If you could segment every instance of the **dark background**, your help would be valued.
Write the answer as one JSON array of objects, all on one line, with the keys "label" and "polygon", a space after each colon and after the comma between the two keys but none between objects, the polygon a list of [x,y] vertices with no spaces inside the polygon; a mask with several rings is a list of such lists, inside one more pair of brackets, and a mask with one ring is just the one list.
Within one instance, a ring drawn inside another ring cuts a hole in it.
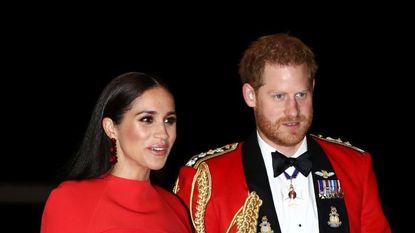
[{"label": "dark background", "polygon": [[76,149],[81,140],[91,112],[100,92],[109,80],[122,73],[130,71],[146,72],[161,77],[169,84],[175,95],[178,115],[178,138],[165,168],[152,176],[153,182],[171,189],[180,165],[184,164],[192,155],[230,143],[245,139],[255,128],[252,113],[243,101],[237,67],[241,54],[251,41],[262,35],[279,32],[288,32],[300,38],[315,51],[319,67],[316,79],[314,123],[311,132],[341,139],[372,153],[374,167],[385,212],[395,232],[401,232],[405,226],[404,216],[399,209],[407,205],[411,195],[407,183],[407,162],[401,160],[409,156],[411,128],[413,124],[410,81],[413,77],[412,25],[404,6],[332,6],[330,11],[315,11],[306,7],[301,11],[294,7],[261,5],[257,7],[246,6],[245,11],[220,7],[192,6],[195,10],[179,12],[164,4],[164,11],[135,7],[128,10],[87,8],[83,10],[59,7],[53,11],[43,12],[14,8],[17,14],[2,18],[2,86],[1,99],[3,131],[3,165],[0,171],[0,192],[1,226],[17,232],[38,232],[44,203],[51,188],[57,185],[62,166]]}]

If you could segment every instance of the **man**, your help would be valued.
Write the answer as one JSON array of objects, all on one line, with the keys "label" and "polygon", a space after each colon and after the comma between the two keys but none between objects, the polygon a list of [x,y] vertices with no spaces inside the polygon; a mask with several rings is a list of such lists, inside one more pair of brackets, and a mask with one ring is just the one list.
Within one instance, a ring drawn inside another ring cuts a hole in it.
[{"label": "man", "polygon": [[245,142],[232,144],[194,156],[181,170],[174,190],[188,206],[196,232],[272,232],[276,233],[327,232],[375,233],[391,231],[382,209],[369,153],[337,140],[307,134],[313,118],[313,107],[312,100],[317,67],[312,50],[297,38],[284,34],[277,34],[262,37],[251,44],[242,57],[239,70],[243,85],[242,90],[245,103],[255,111],[256,131]]}]

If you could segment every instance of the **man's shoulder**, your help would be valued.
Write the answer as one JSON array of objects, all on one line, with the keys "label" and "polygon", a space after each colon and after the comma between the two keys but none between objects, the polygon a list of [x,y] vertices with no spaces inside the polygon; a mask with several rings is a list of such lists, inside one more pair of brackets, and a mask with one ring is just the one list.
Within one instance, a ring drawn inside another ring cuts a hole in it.
[{"label": "man's shoulder", "polygon": [[186,166],[191,167],[197,168],[201,163],[212,159],[217,158],[226,154],[228,154],[233,151],[235,151],[240,143],[232,143],[217,148],[215,149],[211,149],[205,152],[200,153],[193,156],[192,156],[186,164]]},{"label": "man's shoulder", "polygon": [[345,141],[339,138],[335,139],[331,137],[325,137],[319,134],[318,135],[312,134],[311,133],[312,138],[316,140],[320,145],[324,146],[328,146],[341,147],[348,148],[354,151],[358,152],[362,154],[366,152],[364,150],[353,145],[348,141]]}]

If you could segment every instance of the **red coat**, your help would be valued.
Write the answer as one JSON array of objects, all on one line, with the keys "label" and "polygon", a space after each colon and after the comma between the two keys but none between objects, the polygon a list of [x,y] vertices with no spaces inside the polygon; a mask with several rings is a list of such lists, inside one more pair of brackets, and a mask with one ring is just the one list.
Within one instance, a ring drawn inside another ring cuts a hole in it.
[{"label": "red coat", "polygon": [[143,232],[150,233],[159,233],[163,232],[176,233],[191,233],[191,228],[186,209],[176,196],[159,187],[153,185],[148,181],[141,181],[125,179],[111,175],[105,177],[80,181],[66,181],[61,184],[51,192],[46,203],[42,218],[41,229],[40,233],[96,233],[100,232],[111,233],[139,233]]},{"label": "red coat", "polygon": [[[180,171],[175,190],[191,211],[192,222],[197,232],[215,233],[234,232],[260,232],[261,217],[266,216],[274,233],[280,232],[279,225],[264,164],[255,133],[246,142],[232,144],[194,156]],[[392,232],[383,212],[377,188],[376,179],[372,169],[370,154],[335,140],[321,138],[314,136],[308,138],[308,150],[311,154],[313,165],[312,171],[318,211],[320,232],[383,233]],[[328,180],[339,180],[341,185],[331,196],[326,196],[321,190],[321,184]],[[343,223],[340,227],[332,228],[328,224],[331,206],[336,207]],[[328,178],[321,175],[323,171],[333,171],[335,175]]]}]

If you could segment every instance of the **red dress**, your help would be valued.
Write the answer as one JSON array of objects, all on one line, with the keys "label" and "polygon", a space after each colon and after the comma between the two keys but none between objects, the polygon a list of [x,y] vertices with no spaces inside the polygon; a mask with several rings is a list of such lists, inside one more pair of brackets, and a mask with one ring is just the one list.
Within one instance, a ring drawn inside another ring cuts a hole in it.
[{"label": "red dress", "polygon": [[101,232],[112,233],[135,233],[142,232],[165,233],[184,233],[191,232],[191,227],[187,212],[185,208],[176,196],[161,188],[153,185],[148,181],[142,181],[130,180],[110,175],[100,178],[81,181],[65,181],[52,191],[46,203],[42,218],[41,233],[76,233],[80,232],[91,233]]}]

